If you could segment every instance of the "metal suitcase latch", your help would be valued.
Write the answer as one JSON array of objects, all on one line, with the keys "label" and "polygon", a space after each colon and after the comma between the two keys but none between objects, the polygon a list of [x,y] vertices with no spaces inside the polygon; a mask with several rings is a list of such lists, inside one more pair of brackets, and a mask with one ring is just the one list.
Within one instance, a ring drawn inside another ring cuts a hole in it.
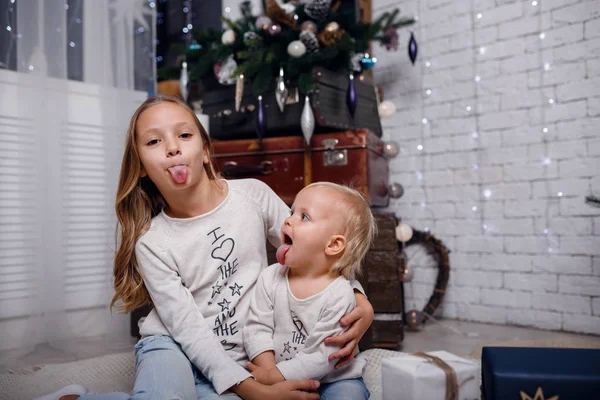
[{"label": "metal suitcase latch", "polygon": [[347,149],[335,149],[335,146],[339,143],[338,139],[332,138],[334,139],[326,139],[322,140],[322,144],[326,150],[323,155],[323,162],[325,167],[330,166],[344,166],[348,164],[347,157]]}]

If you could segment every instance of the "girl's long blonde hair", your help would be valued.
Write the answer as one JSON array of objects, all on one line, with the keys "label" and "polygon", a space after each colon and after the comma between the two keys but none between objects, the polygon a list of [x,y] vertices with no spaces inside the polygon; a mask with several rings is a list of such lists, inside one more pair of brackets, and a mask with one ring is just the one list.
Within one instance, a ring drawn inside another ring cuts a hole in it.
[{"label": "girl's long blonde hair", "polygon": [[[120,229],[117,233],[117,250],[114,260],[114,283],[115,293],[111,302],[111,310],[120,299],[122,304],[116,307],[120,311],[127,313],[141,306],[152,303],[151,299],[144,283],[135,255],[135,247],[136,243],[143,233],[150,227],[151,219],[159,213],[166,205],[165,200],[152,181],[148,178],[141,178],[142,166],[137,148],[136,135],[136,127],[138,119],[141,113],[156,105],[166,102],[175,103],[189,111],[201,134],[205,150],[208,154],[209,161],[213,151],[209,137],[206,131],[190,108],[180,99],[168,96],[157,96],[148,99],[135,111],[129,123],[116,198],[116,203],[115,207]],[[216,180],[216,174],[213,166],[210,162],[204,165],[209,179]]]}]

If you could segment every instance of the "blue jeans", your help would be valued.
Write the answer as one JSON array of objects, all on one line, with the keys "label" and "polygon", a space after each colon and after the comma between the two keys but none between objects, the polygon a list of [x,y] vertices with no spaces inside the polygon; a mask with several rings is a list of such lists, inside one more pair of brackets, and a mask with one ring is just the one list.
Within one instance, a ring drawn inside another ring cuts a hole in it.
[{"label": "blue jeans", "polygon": [[357,378],[355,379],[349,379],[328,383],[321,384],[319,388],[319,392],[321,400],[369,400],[370,394],[362,378]]},{"label": "blue jeans", "polygon": [[176,400],[200,399],[214,400],[218,399],[241,400],[238,396],[233,393],[218,395],[211,384],[197,369],[186,356],[180,346],[169,336],[150,336],[140,340],[135,347],[135,367],[136,373],[133,391],[131,395],[124,393],[113,393],[99,394],[89,393],[79,398],[86,400]]}]

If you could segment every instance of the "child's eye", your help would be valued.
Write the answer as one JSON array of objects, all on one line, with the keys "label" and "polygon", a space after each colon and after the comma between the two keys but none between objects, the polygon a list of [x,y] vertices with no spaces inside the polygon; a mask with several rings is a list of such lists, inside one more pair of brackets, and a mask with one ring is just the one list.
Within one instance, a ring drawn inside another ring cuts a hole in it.
[{"label": "child's eye", "polygon": [[304,212],[302,215],[302,220],[305,221],[309,221],[310,219]]},{"label": "child's eye", "polygon": [[192,137],[192,134],[190,133],[184,133],[180,135],[183,138],[188,138]]},{"label": "child's eye", "polygon": [[147,142],[148,147],[149,146],[151,146],[156,144],[160,141],[157,139],[153,139]]},{"label": "child's eye", "polygon": [[294,211],[292,210],[290,210],[290,215],[291,217],[294,213]]}]

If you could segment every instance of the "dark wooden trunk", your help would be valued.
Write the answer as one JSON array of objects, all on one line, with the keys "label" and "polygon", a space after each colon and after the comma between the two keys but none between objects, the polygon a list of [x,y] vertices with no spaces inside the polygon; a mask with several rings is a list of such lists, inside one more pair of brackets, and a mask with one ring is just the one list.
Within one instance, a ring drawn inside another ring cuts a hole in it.
[{"label": "dark wooden trunk", "polygon": [[[318,67],[314,70],[315,87],[311,95],[311,104],[315,119],[315,133],[321,133],[352,129],[367,128],[380,138],[382,130],[378,112],[375,91],[369,77],[356,77],[355,82],[357,105],[354,117],[349,113],[346,103],[346,95],[349,83],[349,75],[345,73],[337,73]],[[210,116],[210,133],[212,138],[222,140],[252,139],[257,137],[255,125],[257,98],[252,94],[251,85],[245,85],[240,111],[235,111],[235,84],[207,92],[203,99],[203,113]],[[282,114],[275,99],[275,84],[262,95],[266,121],[266,129],[265,138],[285,136],[302,136],[300,121],[306,95],[299,93],[295,88],[289,87],[288,101]]]},{"label": "dark wooden trunk", "polygon": [[213,141],[215,166],[224,177],[229,179],[244,178],[256,178],[268,184],[287,204],[291,205],[297,193],[306,185],[307,181],[329,181],[342,184],[351,185],[368,196],[372,205],[378,207],[386,207],[389,201],[388,188],[388,164],[382,153],[383,141],[366,129],[359,130],[313,135],[309,150],[306,149],[304,138],[295,136],[272,138],[261,140],[241,140]]},{"label": "dark wooden trunk", "polygon": [[[360,348],[364,350],[371,347],[390,348],[397,348],[404,338],[402,316],[404,311],[403,300],[403,287],[399,276],[404,267],[404,258],[399,248],[395,235],[395,229],[397,221],[393,213],[375,213],[378,229],[378,234],[363,263],[363,274],[359,279],[374,309],[376,319],[369,330],[360,341]],[[377,320],[385,314],[386,320]]]}]

